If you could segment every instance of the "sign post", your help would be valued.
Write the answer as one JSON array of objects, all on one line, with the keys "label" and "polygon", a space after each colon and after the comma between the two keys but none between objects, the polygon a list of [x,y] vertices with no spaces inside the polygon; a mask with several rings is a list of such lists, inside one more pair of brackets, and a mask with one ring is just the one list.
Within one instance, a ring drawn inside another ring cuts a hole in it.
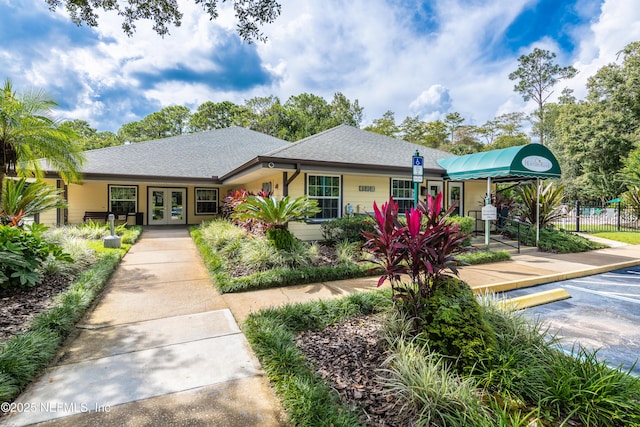
[{"label": "sign post", "polygon": [[414,208],[417,207],[419,198],[419,184],[423,183],[424,177],[424,159],[419,153],[417,149],[412,158],[412,180],[414,184]]}]

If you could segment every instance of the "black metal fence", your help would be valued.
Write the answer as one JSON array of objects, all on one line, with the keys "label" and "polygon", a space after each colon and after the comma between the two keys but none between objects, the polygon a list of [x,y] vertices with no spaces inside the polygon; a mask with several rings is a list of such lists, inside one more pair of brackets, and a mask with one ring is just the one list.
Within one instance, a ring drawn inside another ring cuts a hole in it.
[{"label": "black metal fence", "polygon": [[[559,217],[551,222],[554,226],[573,232],[640,231],[640,208],[631,206],[621,202],[600,204],[578,202],[563,204],[558,211]],[[469,211],[468,214],[476,219],[476,225],[475,229],[476,233],[484,232],[484,221],[481,220],[481,211]],[[491,224],[491,232],[496,231],[496,221]]]},{"label": "black metal fence", "polygon": [[640,209],[628,205],[621,202],[600,204],[593,204],[583,203],[578,201],[572,204],[563,204],[560,211],[561,217],[553,222],[553,224],[568,231],[583,232],[614,231],[640,231]]}]

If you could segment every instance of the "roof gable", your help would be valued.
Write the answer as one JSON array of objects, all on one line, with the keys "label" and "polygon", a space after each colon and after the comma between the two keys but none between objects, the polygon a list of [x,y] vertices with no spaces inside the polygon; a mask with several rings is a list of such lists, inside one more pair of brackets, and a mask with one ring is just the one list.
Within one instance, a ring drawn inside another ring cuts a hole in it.
[{"label": "roof gable", "polygon": [[438,150],[346,125],[341,125],[336,127],[267,153],[266,156],[275,158],[309,160],[333,163],[363,164],[381,168],[390,167],[411,167],[411,160],[416,150],[424,157],[424,165],[425,169],[444,172],[443,168],[437,163],[438,159],[453,157],[451,153]]},{"label": "roof gable", "polygon": [[87,151],[85,164],[81,171],[86,174],[131,175],[184,178],[209,178],[222,175],[261,154],[290,144],[289,142],[241,127],[231,127],[222,129],[171,137],[119,146]]}]

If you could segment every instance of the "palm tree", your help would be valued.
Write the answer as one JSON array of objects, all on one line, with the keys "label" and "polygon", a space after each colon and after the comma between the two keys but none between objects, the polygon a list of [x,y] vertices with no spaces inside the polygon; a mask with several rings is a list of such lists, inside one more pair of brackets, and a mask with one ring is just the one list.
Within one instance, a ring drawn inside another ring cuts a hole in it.
[{"label": "palm tree", "polygon": [[17,175],[42,177],[42,160],[46,159],[51,167],[55,168],[63,179],[67,182],[76,182],[80,180],[79,170],[84,158],[76,141],[78,136],[68,128],[58,126],[60,123],[52,118],[52,109],[58,105],[54,101],[48,99],[42,91],[36,90],[27,91],[21,94],[15,92],[8,78],[0,92],[0,188],[3,188],[4,177]]},{"label": "palm tree", "polygon": [[236,207],[232,218],[241,221],[249,220],[250,219],[259,221],[265,224],[267,229],[267,236],[274,244],[278,249],[291,250],[295,239],[292,234],[286,228],[286,224],[290,221],[299,221],[320,212],[316,200],[309,199],[305,196],[301,196],[291,200],[288,195],[279,200],[275,197],[249,196],[245,201]]}]

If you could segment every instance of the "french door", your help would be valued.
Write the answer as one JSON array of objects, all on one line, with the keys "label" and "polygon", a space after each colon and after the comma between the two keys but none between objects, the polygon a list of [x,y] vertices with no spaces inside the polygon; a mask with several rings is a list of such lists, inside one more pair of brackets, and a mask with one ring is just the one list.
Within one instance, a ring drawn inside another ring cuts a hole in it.
[{"label": "french door", "polygon": [[165,225],[176,224],[174,225],[186,224],[186,211],[185,207],[186,201],[186,189],[182,188],[167,188],[149,187],[149,214],[148,225]]}]

